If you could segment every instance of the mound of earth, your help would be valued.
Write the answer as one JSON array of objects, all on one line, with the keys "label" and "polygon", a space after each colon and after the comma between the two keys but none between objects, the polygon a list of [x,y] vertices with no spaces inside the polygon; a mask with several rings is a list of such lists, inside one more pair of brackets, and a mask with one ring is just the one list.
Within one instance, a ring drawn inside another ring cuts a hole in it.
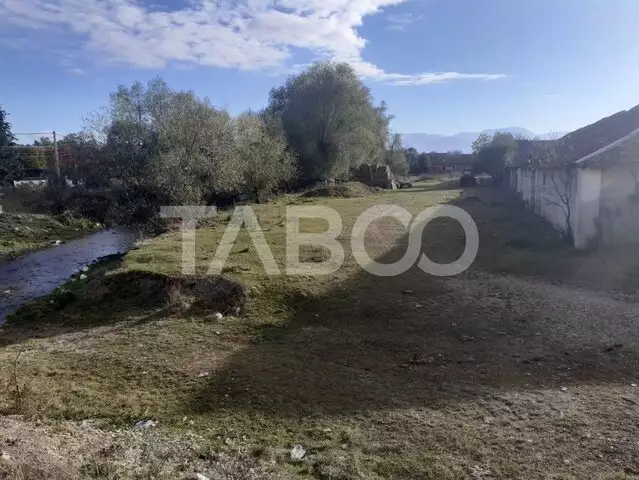
[{"label": "mound of earth", "polygon": [[304,193],[302,196],[307,198],[324,197],[336,197],[349,198],[370,196],[378,191],[378,188],[370,187],[360,182],[347,182],[345,183],[340,183],[318,186]]},{"label": "mound of earth", "polygon": [[[196,312],[207,312],[238,316],[244,312],[248,298],[248,289],[242,284],[224,277],[215,277],[174,276],[145,271],[116,269],[99,274],[95,271],[91,271],[65,286],[60,288],[50,295],[25,306],[8,319],[8,323],[27,323],[37,325],[41,322],[57,318],[56,322],[60,325],[74,324],[87,311],[135,311],[144,312],[165,310],[171,313]],[[57,317],[56,312],[63,313],[62,317]]]},{"label": "mound of earth", "polygon": [[102,297],[124,301],[132,300],[179,310],[195,307],[199,309],[215,311],[225,314],[239,314],[244,310],[248,295],[246,287],[238,282],[222,277],[205,277],[171,276],[158,273],[132,270],[105,275],[102,279],[96,280],[94,293]]}]

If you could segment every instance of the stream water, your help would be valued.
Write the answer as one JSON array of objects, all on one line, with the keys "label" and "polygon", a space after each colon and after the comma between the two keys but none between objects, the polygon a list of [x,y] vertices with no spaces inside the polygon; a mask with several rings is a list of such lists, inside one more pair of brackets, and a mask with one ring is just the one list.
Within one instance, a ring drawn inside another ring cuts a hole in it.
[{"label": "stream water", "polygon": [[31,253],[9,262],[0,263],[0,325],[6,321],[6,317],[17,310],[23,305],[37,298],[48,294],[64,283],[74,274],[78,272],[84,267],[93,263],[105,256],[127,252],[133,245],[137,236],[131,231],[124,229],[109,229],[44,250]]}]

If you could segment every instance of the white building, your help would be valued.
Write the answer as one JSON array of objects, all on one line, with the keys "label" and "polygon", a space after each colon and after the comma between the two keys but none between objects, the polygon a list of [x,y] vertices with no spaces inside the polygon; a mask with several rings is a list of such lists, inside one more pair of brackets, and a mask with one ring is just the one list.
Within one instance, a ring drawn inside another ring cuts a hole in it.
[{"label": "white building", "polygon": [[534,168],[530,166],[513,168],[510,172],[510,184],[534,212],[544,217],[565,233],[572,233],[575,247],[583,248],[599,244],[616,244],[639,243],[639,128],[585,155],[581,155],[583,148],[575,147],[575,140],[587,140],[590,147],[598,141],[610,141],[610,135],[600,135],[604,126],[619,125],[619,115],[639,120],[639,106],[630,111],[621,113],[565,137],[558,142],[560,155],[562,166],[557,168]]}]

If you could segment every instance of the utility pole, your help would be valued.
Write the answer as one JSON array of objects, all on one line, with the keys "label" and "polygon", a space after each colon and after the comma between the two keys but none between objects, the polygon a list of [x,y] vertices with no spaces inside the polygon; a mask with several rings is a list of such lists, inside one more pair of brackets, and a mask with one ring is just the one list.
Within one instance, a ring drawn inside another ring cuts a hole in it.
[{"label": "utility pole", "polygon": [[58,147],[57,140],[56,132],[54,130],[53,133],[54,153],[55,171],[57,179],[59,183],[61,178],[60,164]]}]

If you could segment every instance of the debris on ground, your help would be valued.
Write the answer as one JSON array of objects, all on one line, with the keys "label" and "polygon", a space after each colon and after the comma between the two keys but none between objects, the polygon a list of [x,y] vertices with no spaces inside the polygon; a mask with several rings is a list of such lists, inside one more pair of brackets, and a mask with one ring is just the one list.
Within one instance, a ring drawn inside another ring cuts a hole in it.
[{"label": "debris on ground", "polygon": [[215,312],[214,315],[215,319],[219,321],[223,319],[224,318],[223,314],[219,312]]},{"label": "debris on ground", "polygon": [[306,450],[300,445],[295,445],[292,449],[290,453],[290,457],[292,462],[298,462],[302,460],[306,453]]},{"label": "debris on ground", "polygon": [[134,427],[135,429],[144,430],[153,427],[157,426],[157,421],[150,419],[146,420],[144,420],[136,422]]},{"label": "debris on ground", "polygon": [[191,473],[185,477],[185,480],[210,480],[209,477],[199,473]]}]

